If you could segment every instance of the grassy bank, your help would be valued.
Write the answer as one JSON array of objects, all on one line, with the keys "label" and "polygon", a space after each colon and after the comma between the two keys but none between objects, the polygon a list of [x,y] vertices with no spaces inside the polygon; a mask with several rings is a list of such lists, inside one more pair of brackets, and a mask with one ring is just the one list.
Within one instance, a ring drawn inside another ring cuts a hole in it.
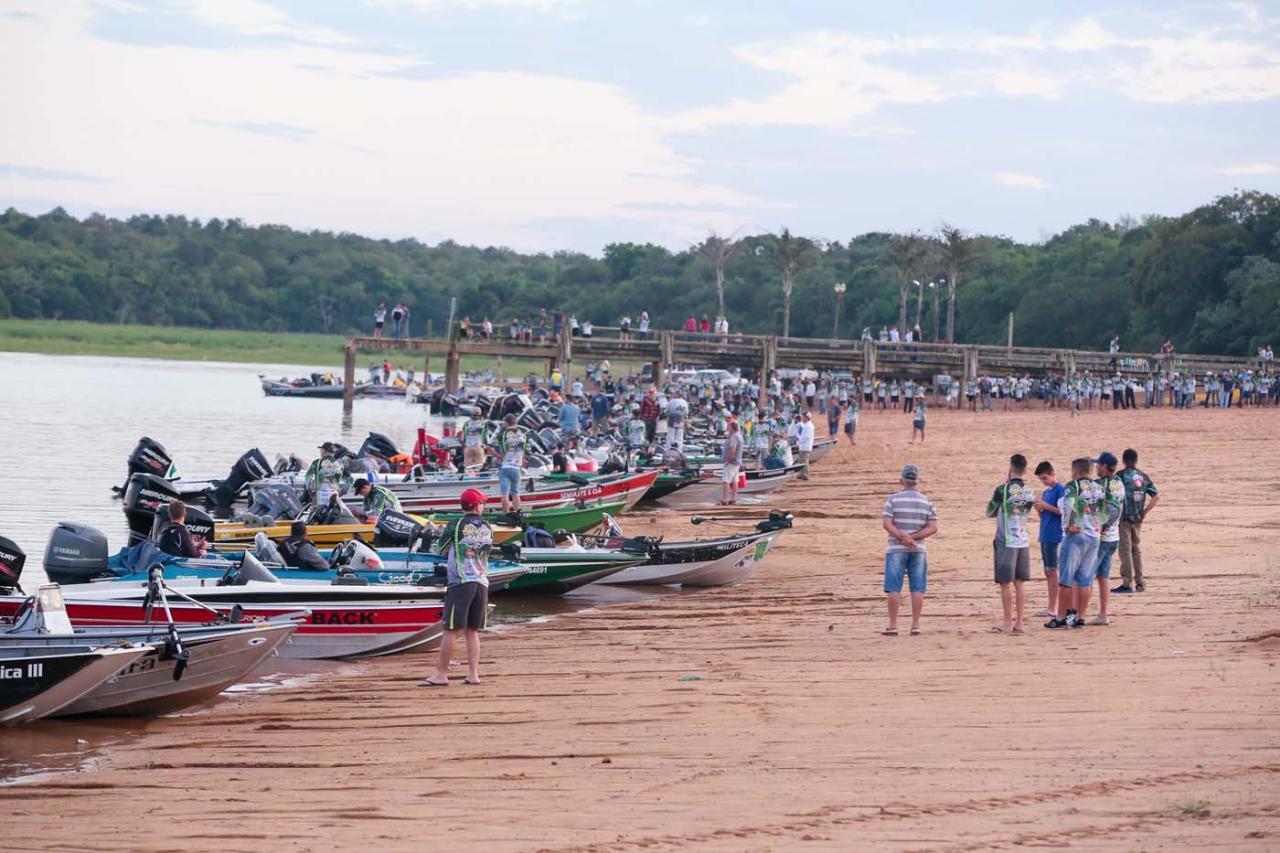
[{"label": "grassy bank", "polygon": [[[129,357],[198,361],[287,364],[341,369],[344,337],[340,335],[214,330],[185,327],[99,324],[75,321],[0,319],[0,352],[22,352],[61,355]],[[504,359],[501,371],[512,378],[532,371],[542,374],[546,367],[545,362],[537,359]],[[418,354],[399,353],[391,358],[396,367],[422,369],[422,359]],[[491,366],[497,371],[497,364],[487,358],[467,356],[462,359],[463,371],[482,370]],[[381,353],[363,354],[356,367],[361,377],[368,364],[385,356]],[[444,357],[432,358],[432,372],[444,371]],[[617,364],[614,369],[639,369],[638,365]]]}]

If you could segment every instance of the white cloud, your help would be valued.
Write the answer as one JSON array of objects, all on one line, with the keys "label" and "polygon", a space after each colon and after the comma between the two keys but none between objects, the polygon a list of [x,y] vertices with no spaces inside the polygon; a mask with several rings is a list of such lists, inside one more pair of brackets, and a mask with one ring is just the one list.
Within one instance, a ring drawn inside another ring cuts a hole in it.
[{"label": "white cloud", "polygon": [[1274,163],[1257,161],[1224,167],[1218,170],[1220,174],[1232,176],[1253,176],[1274,174],[1280,171],[1280,166]]},{"label": "white cloud", "polygon": [[[6,92],[6,134],[0,145],[0,160],[17,168],[0,175],[0,195],[12,198],[41,197],[41,185],[24,167],[94,173],[104,182],[67,184],[64,203],[81,208],[127,204],[139,209],[337,229],[352,228],[389,236],[445,234],[469,242],[543,248],[548,244],[527,223],[541,220],[626,218],[681,234],[672,244],[696,237],[709,224],[733,230],[762,203],[750,195],[696,179],[694,168],[664,140],[661,123],[612,85],[518,72],[491,72],[421,79],[387,77],[410,59],[313,44],[259,45],[216,51],[176,46],[142,47],[98,39],[86,32],[87,5],[76,15],[63,15],[46,23],[0,27],[0,76],[25,83]],[[277,25],[246,6],[234,25],[260,31]],[[643,207],[654,204],[683,204],[679,214]]]},{"label": "white cloud", "polygon": [[995,180],[1002,185],[1017,188],[1037,190],[1051,190],[1052,185],[1040,178],[1032,175],[1016,172],[1002,171],[995,174]]},{"label": "white cloud", "polygon": [[259,0],[172,0],[170,7],[173,11],[187,14],[205,24],[226,29],[243,36],[282,36],[294,41],[320,45],[337,45],[350,43],[351,39],[330,28],[304,25],[293,19],[283,9]]},{"label": "white cloud", "polygon": [[390,7],[406,7],[429,11],[452,7],[468,9],[484,9],[488,8],[509,9],[522,9],[544,13],[571,9],[580,5],[580,0],[364,0],[371,5]]}]

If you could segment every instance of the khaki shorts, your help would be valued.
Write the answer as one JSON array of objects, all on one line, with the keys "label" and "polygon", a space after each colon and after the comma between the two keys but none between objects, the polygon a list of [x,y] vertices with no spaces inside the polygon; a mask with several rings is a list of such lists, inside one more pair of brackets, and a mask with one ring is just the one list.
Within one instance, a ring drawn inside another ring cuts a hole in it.
[{"label": "khaki shorts", "polygon": [[995,583],[999,584],[1030,580],[1030,547],[1011,548],[998,541],[993,543],[994,565],[994,575]]},{"label": "khaki shorts", "polygon": [[464,466],[469,468],[472,467],[477,467],[483,464],[485,460],[485,451],[483,447],[464,447]]},{"label": "khaki shorts", "polygon": [[722,472],[722,483],[729,484],[734,486],[738,483],[739,468],[740,466],[736,464],[724,464]]}]

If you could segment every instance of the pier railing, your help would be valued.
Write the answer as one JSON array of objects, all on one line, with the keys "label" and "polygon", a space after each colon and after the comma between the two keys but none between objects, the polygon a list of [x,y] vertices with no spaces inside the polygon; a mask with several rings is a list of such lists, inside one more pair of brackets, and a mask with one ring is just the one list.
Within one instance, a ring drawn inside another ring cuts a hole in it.
[{"label": "pier railing", "polygon": [[355,363],[359,352],[421,353],[424,368],[429,374],[432,357],[444,358],[445,387],[454,392],[460,387],[460,363],[462,356],[545,360],[549,372],[557,368],[572,377],[575,363],[610,361],[649,363],[654,381],[660,383],[670,370],[683,367],[739,368],[749,370],[767,380],[778,369],[838,370],[869,376],[927,379],[943,374],[958,375],[964,382],[985,374],[1042,376],[1048,374],[1074,375],[1082,372],[1139,374],[1192,372],[1198,375],[1225,370],[1260,369],[1259,359],[1177,353],[1161,354],[965,344],[828,339],[656,330],[643,334],[634,329],[624,341],[619,328],[594,326],[592,337],[563,334],[558,342],[550,333],[541,341],[523,343],[495,333],[489,340],[462,336],[456,325],[448,339],[351,337],[345,342],[345,408],[350,408],[355,380]]}]

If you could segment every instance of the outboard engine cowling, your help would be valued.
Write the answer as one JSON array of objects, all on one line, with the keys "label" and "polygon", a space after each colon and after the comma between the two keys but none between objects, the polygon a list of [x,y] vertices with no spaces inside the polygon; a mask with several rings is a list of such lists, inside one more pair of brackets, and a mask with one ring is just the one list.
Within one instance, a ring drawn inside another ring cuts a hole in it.
[{"label": "outboard engine cowling", "polygon": [[[107,567],[108,557],[108,544],[106,536],[93,526],[71,522],[59,522],[51,534],[44,556],[44,567],[50,582],[62,584],[86,583],[96,577],[109,574]],[[0,541],[0,550],[4,549]]]},{"label": "outboard engine cowling", "polygon": [[231,506],[245,485],[271,476],[273,470],[265,456],[258,448],[252,448],[241,456],[233,466],[227,478],[219,482],[210,495],[210,499],[215,506],[222,507]]},{"label": "outboard engine cowling", "polygon": [[380,547],[407,547],[414,541],[422,537],[424,530],[423,526],[410,516],[394,511],[387,511],[379,515],[375,528],[375,546]]},{"label": "outboard engine cowling", "polygon": [[148,437],[143,436],[129,456],[127,462],[127,478],[136,473],[144,473],[166,478],[172,467],[172,458],[160,443]]},{"label": "outboard engine cowling", "polygon": [[270,484],[254,490],[253,501],[247,513],[259,516],[268,516],[275,520],[298,518],[302,513],[302,507],[293,488],[282,484]]},{"label": "outboard engine cowling", "polygon": [[0,536],[0,590],[7,591],[17,586],[22,572],[26,557],[25,553],[10,539]]},{"label": "outboard engine cowling", "polygon": [[130,533],[130,544],[139,540],[149,538],[157,514],[164,512],[169,503],[180,498],[177,489],[168,481],[159,476],[143,473],[134,473],[130,478],[126,487],[123,501],[126,518]]},{"label": "outboard engine cowling", "polygon": [[397,446],[393,440],[384,434],[374,432],[370,432],[358,450],[357,457],[370,456],[375,456],[384,460],[388,460],[399,453]]}]

